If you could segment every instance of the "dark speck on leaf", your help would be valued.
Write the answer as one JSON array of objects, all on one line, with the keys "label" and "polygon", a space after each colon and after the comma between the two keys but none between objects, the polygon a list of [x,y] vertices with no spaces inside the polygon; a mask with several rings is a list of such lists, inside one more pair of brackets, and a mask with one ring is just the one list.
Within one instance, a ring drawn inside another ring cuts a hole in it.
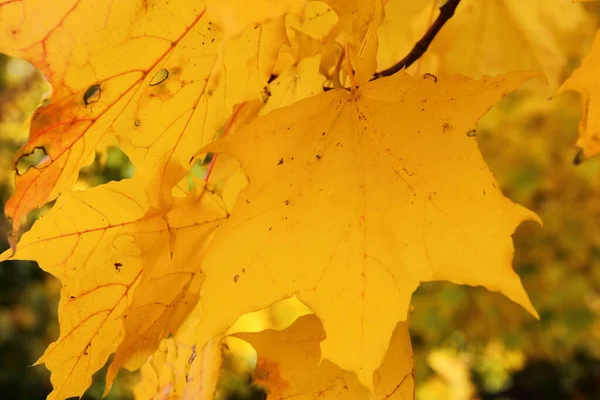
[{"label": "dark speck on leaf", "polygon": [[95,85],[90,86],[86,91],[83,96],[84,103],[87,105],[97,102],[100,99],[101,95],[101,88],[99,84],[95,84]]},{"label": "dark speck on leaf", "polygon": [[438,82],[438,78],[434,75],[429,73],[427,73],[423,75],[423,78],[426,79],[432,80],[436,83]]},{"label": "dark speck on leaf", "polygon": [[451,132],[453,130],[453,126],[449,123],[448,122],[444,122],[442,126],[443,131],[444,133],[449,132]]},{"label": "dark speck on leaf", "polygon": [[283,158],[282,158],[278,161],[277,165],[282,165],[284,162]]},{"label": "dark speck on leaf", "polygon": [[235,275],[234,275],[233,279],[234,283],[237,283],[239,278],[239,275],[237,274]]},{"label": "dark speck on leaf", "polygon": [[289,205],[290,201],[289,203],[289,200],[285,200],[285,202],[284,202],[286,206]]}]

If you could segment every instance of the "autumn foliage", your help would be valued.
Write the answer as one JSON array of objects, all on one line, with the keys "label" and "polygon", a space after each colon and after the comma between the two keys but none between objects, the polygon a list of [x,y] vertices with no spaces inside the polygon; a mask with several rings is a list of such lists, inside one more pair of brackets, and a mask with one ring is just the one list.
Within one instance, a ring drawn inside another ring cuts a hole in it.
[{"label": "autumn foliage", "polygon": [[[139,399],[211,399],[216,395],[226,341],[244,341],[258,352],[254,381],[266,389],[269,399],[406,399],[414,397],[414,379],[408,323],[411,295],[422,282],[443,281],[485,288],[505,295],[535,318],[539,317],[512,266],[514,230],[525,220],[541,222],[535,214],[504,196],[477,146],[477,121],[505,96],[524,85],[535,85],[549,96],[575,89],[583,95],[579,162],[600,152],[599,88],[600,36],[578,70],[565,80],[563,74],[583,27],[589,23],[580,5],[566,0],[456,0],[442,1],[366,0],[210,0],[54,1],[51,8],[39,0],[0,0],[0,52],[27,59],[40,70],[53,88],[51,96],[31,116],[29,139],[14,155],[15,190],[5,207],[12,247],[0,259],[34,260],[63,283],[59,308],[60,336],[39,359],[52,372],[52,400],[82,395],[111,355],[106,394],[120,369],[142,370],[142,379],[134,391]],[[116,143],[136,167],[133,177],[80,191],[73,189],[81,169]],[[287,317],[255,326],[275,304],[285,304]],[[24,232],[29,213],[55,200],[53,207]],[[25,171],[17,166],[36,151],[45,157]]]}]

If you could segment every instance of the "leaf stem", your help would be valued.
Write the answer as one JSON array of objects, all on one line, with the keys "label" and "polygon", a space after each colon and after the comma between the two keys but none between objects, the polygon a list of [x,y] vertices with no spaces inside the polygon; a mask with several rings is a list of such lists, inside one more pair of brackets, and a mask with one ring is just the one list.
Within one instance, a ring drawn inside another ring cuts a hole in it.
[{"label": "leaf stem", "polygon": [[431,43],[448,20],[454,15],[455,11],[461,0],[448,0],[445,4],[440,7],[440,13],[434,22],[423,36],[414,46],[408,55],[388,69],[375,73],[371,80],[375,80],[384,77],[392,75],[401,70],[409,67],[425,53]]}]

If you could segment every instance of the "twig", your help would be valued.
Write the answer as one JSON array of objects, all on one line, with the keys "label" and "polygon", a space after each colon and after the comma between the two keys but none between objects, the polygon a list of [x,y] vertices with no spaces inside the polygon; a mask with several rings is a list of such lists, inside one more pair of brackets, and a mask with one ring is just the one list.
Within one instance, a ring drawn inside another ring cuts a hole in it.
[{"label": "twig", "polygon": [[401,70],[409,67],[425,53],[433,40],[437,35],[441,29],[454,14],[457,7],[461,0],[448,0],[444,5],[440,7],[440,13],[435,21],[420,40],[415,45],[408,55],[391,67],[382,71],[375,73],[371,80],[375,80],[383,77],[392,75]]}]

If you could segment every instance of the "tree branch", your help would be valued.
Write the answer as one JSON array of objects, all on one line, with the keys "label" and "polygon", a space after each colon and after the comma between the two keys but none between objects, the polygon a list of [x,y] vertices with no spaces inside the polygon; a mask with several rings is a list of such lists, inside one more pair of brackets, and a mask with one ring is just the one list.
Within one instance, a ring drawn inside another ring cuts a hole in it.
[{"label": "tree branch", "polygon": [[383,77],[392,75],[401,70],[409,67],[425,53],[431,43],[445,24],[454,14],[457,7],[461,0],[448,0],[444,5],[440,7],[440,13],[434,22],[420,40],[415,45],[408,55],[391,67],[382,71],[375,73],[371,80],[375,80]]}]

